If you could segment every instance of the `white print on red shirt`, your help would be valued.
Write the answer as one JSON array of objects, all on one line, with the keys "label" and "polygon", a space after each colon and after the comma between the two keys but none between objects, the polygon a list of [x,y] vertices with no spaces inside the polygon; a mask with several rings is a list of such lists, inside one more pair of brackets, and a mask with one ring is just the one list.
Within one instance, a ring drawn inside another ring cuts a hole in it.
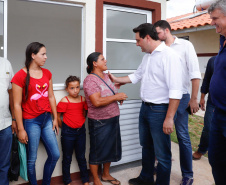
[{"label": "white print on red shirt", "polygon": [[38,86],[40,85],[36,84],[36,90],[39,92],[31,96],[30,100],[32,101],[33,100],[37,100],[43,96],[44,97],[48,97],[48,90],[47,92],[48,86],[46,82],[43,86]]}]

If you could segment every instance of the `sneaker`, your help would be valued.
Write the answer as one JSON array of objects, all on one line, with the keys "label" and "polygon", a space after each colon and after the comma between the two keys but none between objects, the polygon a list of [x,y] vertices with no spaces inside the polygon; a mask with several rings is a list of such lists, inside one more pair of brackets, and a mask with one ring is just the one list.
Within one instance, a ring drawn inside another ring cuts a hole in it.
[{"label": "sneaker", "polygon": [[193,178],[185,177],[184,176],[180,184],[181,185],[192,185],[193,183]]},{"label": "sneaker", "polygon": [[200,160],[203,154],[198,151],[197,151],[193,153],[193,160]]},{"label": "sneaker", "polygon": [[131,179],[128,181],[129,185],[154,185],[154,182],[146,182],[144,181],[139,177]]}]

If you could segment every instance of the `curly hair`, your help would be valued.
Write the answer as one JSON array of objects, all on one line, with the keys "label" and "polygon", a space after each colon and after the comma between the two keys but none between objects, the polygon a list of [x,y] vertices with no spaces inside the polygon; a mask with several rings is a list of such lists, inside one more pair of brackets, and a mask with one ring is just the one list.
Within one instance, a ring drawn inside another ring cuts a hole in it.
[{"label": "curly hair", "polygon": [[70,75],[66,80],[65,83],[66,88],[67,88],[70,82],[78,81],[80,84],[80,78],[79,77]]}]

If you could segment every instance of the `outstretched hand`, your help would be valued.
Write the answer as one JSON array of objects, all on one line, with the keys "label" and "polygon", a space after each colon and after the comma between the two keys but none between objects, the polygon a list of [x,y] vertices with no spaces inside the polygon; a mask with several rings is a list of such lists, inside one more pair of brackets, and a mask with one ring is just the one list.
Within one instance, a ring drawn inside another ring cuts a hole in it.
[{"label": "outstretched hand", "polygon": [[118,77],[116,77],[112,74],[111,74],[109,70],[108,73],[110,79],[114,84],[117,89],[120,89],[121,86],[127,84],[125,83],[120,83],[116,82],[116,78]]}]

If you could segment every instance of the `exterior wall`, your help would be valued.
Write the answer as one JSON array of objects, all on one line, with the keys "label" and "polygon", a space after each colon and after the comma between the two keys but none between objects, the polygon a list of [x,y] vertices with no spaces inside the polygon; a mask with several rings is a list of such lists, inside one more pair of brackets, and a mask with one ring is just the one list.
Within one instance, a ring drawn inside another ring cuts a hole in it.
[{"label": "exterior wall", "polygon": [[[211,56],[213,56],[217,54],[219,50],[219,35],[220,34],[216,33],[215,29],[203,30],[194,32],[190,32],[186,33],[186,29],[185,28],[184,33],[176,34],[174,34],[178,37],[189,36],[189,40],[191,41],[195,48],[196,52],[198,56],[200,70],[202,77],[203,80],[205,72],[207,64],[207,63]],[[201,94],[199,91],[198,95],[198,99],[200,99]],[[200,83],[200,87],[201,87],[202,81],[201,79]]]},{"label": "exterior wall", "polygon": [[[96,1],[101,1],[99,0],[60,0],[61,3],[62,2],[78,4],[80,4],[84,5],[83,23],[84,25],[84,41],[83,45],[84,53],[83,69],[82,73],[84,77],[87,75],[86,70],[86,59],[88,55],[92,52],[96,50],[95,45],[96,39],[97,39],[95,34],[96,32]],[[36,163],[36,172],[37,180],[38,180],[42,179],[43,173],[43,169],[44,163],[47,157],[47,155],[44,147],[42,143],[40,143],[37,160]],[[157,12],[156,13],[157,16],[155,21],[166,18],[166,1],[164,0],[151,0],[153,1],[151,2],[156,2],[160,4],[161,5]],[[60,137],[61,133],[57,136],[57,137],[60,153],[61,151],[61,156],[59,160],[53,173],[52,177],[62,176],[62,157]],[[61,99],[61,98],[65,96],[66,94],[65,90],[56,90],[55,88],[54,93],[56,98],[57,104]],[[74,155],[72,159],[71,169],[71,173],[79,172],[79,169]],[[19,178],[20,179],[16,182],[10,182],[10,185],[14,185],[24,183],[26,182],[23,179]],[[88,133],[88,131],[87,134],[87,142],[86,150],[87,148],[86,156],[88,162],[89,141]],[[81,89],[81,95],[84,95],[84,93]],[[122,3],[122,1],[126,1],[129,2],[126,0],[121,0]],[[103,9],[99,10],[103,12]],[[54,0],[48,0],[50,1],[54,1]],[[86,126],[87,128],[87,124],[86,122]],[[56,0],[58,2],[60,1]]]},{"label": "exterior wall", "polygon": [[186,29],[185,31],[184,29],[185,33],[178,34],[174,34],[178,37],[187,36],[189,36],[189,39],[193,44],[197,53],[197,54],[212,53],[218,53],[219,49],[219,34],[216,33],[215,29],[213,29],[209,30],[199,31],[186,33]]},{"label": "exterior wall", "polygon": [[[86,59],[89,54],[94,51],[95,51],[95,21],[96,13],[95,8],[96,4],[96,0],[68,0],[64,2],[68,2],[80,4],[84,5],[83,26],[84,24],[84,42],[83,46],[84,52],[83,71],[80,73],[83,73],[83,77],[87,75],[86,70]],[[52,177],[57,176],[61,176],[62,174],[62,154],[60,137],[61,133],[57,136],[57,137],[59,149],[61,153],[61,156],[59,160],[52,176]],[[65,90],[55,90],[54,92],[56,99],[57,103],[67,94]],[[74,153],[73,155],[71,167],[71,173],[79,172],[79,170],[76,159]],[[86,156],[87,162],[88,160],[89,140],[88,133],[87,131],[86,144],[86,150],[87,148]],[[42,157],[40,156],[44,154],[42,153],[46,153],[44,147],[42,146],[39,148],[43,150],[39,152],[39,154],[38,158],[40,161]],[[42,179],[42,172],[43,166],[40,166],[40,170],[37,170],[37,173],[39,173],[39,178],[37,179]],[[84,96],[84,92],[81,90],[80,94]],[[86,125],[86,131],[87,129],[87,123]],[[38,159],[36,163],[38,164],[38,163]],[[39,161],[42,163],[44,162]]]},{"label": "exterior wall", "polygon": [[147,0],[149,1],[161,3],[161,19],[165,20],[166,18],[166,0]]},{"label": "exterior wall", "polygon": [[218,53],[219,49],[219,34],[216,33],[215,29],[211,29],[209,30],[205,30],[201,31],[191,32],[186,33],[186,30],[184,30],[185,32],[184,33],[176,34],[174,34],[178,37],[189,36],[189,40],[191,41],[194,46],[199,59],[200,68],[201,74],[202,72],[202,77],[204,77],[204,75],[207,63],[210,57],[215,55]]},{"label": "exterior wall", "polygon": [[[86,64],[86,61],[85,61],[87,57],[91,52],[95,51],[95,21],[96,13],[95,9],[96,5],[96,1],[94,0],[64,0],[66,1],[61,1],[59,2],[71,3],[80,4],[84,5],[84,13],[83,17],[84,31],[84,42],[83,46],[84,52],[84,64]],[[44,147],[42,143],[40,143],[38,151],[38,155],[36,163],[36,172],[37,180],[38,180],[42,179],[43,175],[43,171],[44,163],[47,157],[47,155]],[[62,157],[60,137],[61,133],[57,136],[58,145],[61,153],[61,156],[57,163],[56,167],[53,173],[52,177],[61,176],[62,174]],[[55,90],[54,93],[56,98],[57,104],[66,94],[67,93],[63,90]],[[71,167],[71,173],[74,173],[79,171],[79,170],[75,157],[75,155],[73,155]],[[20,177],[18,181],[16,181],[10,182],[10,185],[14,185],[26,182],[22,179]],[[87,66],[83,64],[84,68],[82,72],[84,77],[85,75],[86,77],[86,72],[85,67]],[[89,142],[88,133],[87,136],[87,152],[89,149]],[[88,159],[88,151],[86,154],[86,158]],[[79,94],[84,95],[83,91]]]}]

